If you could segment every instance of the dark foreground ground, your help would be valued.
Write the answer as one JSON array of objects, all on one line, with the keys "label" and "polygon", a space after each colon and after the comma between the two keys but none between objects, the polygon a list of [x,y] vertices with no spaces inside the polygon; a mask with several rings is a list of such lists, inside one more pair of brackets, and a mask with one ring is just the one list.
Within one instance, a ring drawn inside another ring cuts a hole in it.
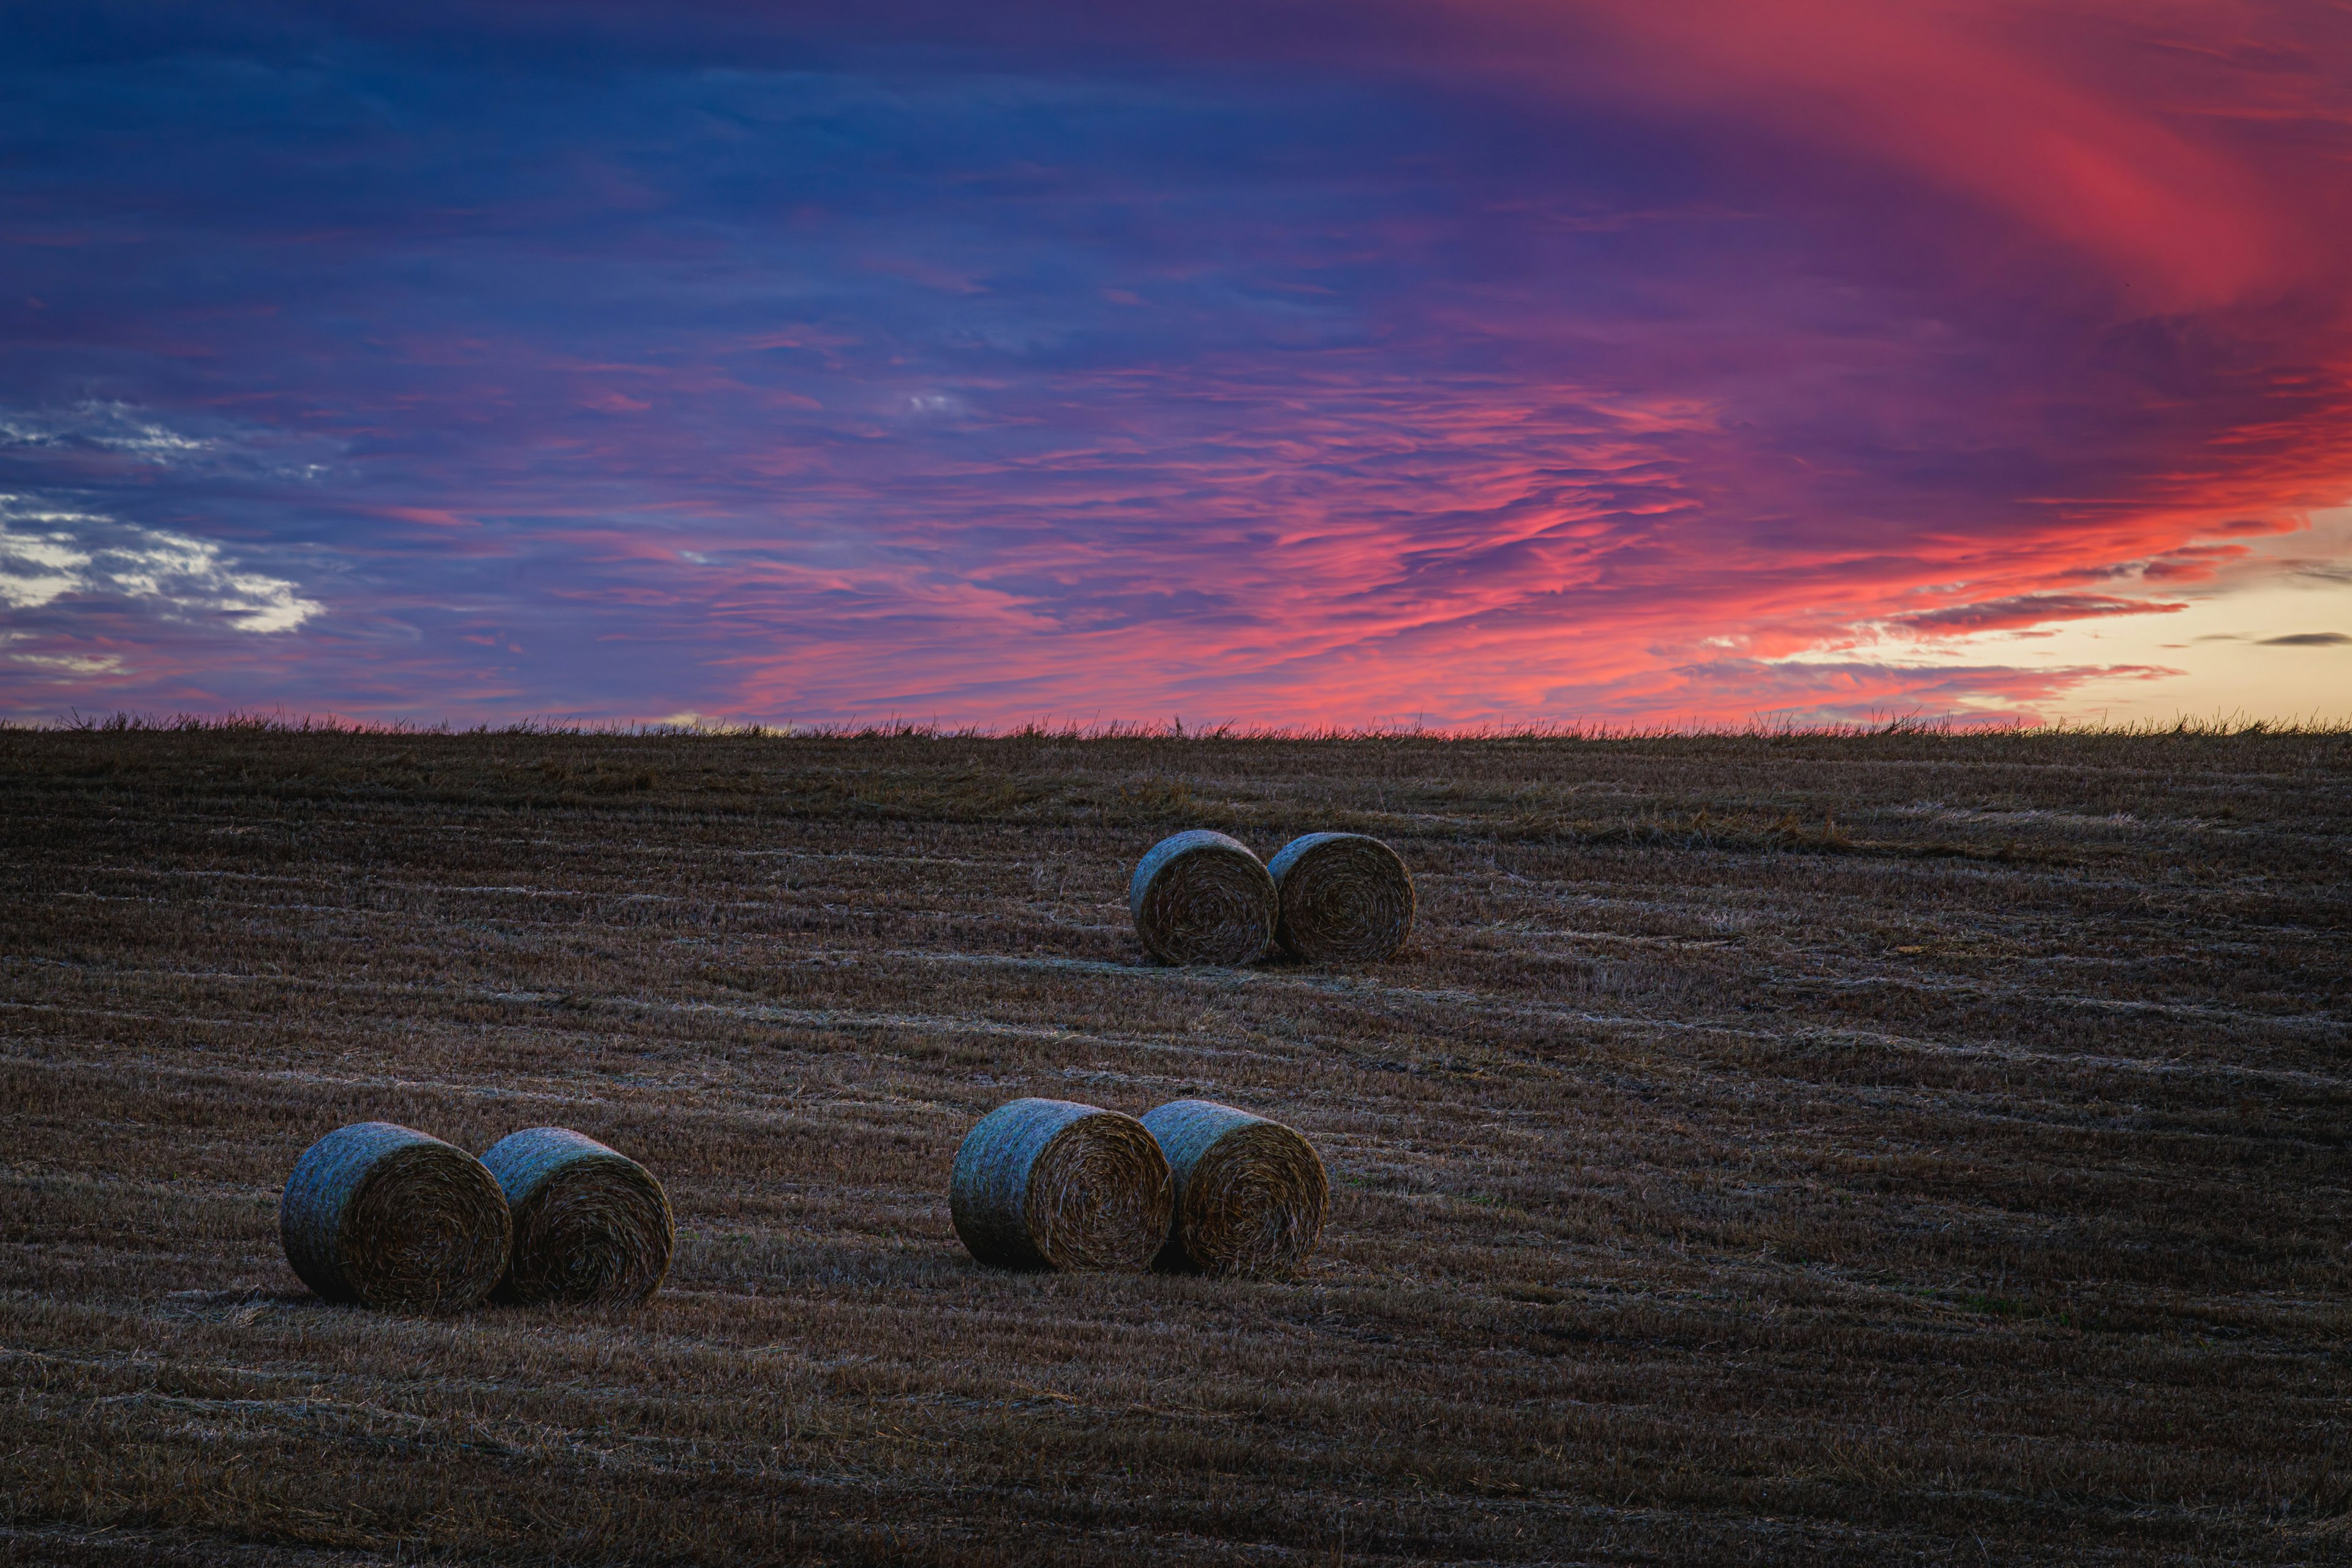
[{"label": "dark foreground ground", "polygon": [[[1486,742],[354,736],[0,731],[0,1563],[2285,1563],[2352,1559],[2352,736],[1932,737]],[[404,1121],[477,1150],[520,1125],[569,1123],[641,1158],[668,1182],[682,1233],[670,1288],[633,1312],[488,1310],[441,1321],[315,1305],[281,1261],[274,1205],[299,1151],[339,1122]],[[1295,1281],[1003,1276],[974,1267],[952,1239],[942,1189],[956,1142],[986,1109],[1033,1093],[1129,1110],[1202,1094],[1289,1119],[1326,1151],[1337,1196],[1328,1250]],[[1369,971],[1169,971],[1142,962],[1122,903],[1127,868],[1163,831],[1221,825],[1267,854],[1296,831],[1342,825],[1388,837],[1418,874],[1423,919],[1406,954]]]}]

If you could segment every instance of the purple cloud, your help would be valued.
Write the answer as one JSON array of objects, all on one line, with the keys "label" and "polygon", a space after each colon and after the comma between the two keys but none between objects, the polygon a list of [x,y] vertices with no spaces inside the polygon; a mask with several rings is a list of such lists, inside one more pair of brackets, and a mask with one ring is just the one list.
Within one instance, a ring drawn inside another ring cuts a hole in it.
[{"label": "purple cloud", "polygon": [[2038,626],[2051,622],[2128,615],[2177,612],[2188,607],[2185,604],[2128,599],[2089,594],[2031,594],[1894,616],[1888,625],[1920,635],[1950,635]]}]

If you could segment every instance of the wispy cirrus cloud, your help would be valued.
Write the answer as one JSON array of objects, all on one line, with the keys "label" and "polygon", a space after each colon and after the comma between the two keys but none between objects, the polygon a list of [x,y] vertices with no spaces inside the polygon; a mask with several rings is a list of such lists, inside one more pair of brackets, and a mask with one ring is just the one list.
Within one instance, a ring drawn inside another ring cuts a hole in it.
[{"label": "wispy cirrus cloud", "polygon": [[214,442],[188,436],[142,417],[123,404],[89,402],[65,413],[36,412],[0,413],[0,446],[33,448],[47,452],[84,449],[121,454],[160,465],[184,461],[212,449]]}]

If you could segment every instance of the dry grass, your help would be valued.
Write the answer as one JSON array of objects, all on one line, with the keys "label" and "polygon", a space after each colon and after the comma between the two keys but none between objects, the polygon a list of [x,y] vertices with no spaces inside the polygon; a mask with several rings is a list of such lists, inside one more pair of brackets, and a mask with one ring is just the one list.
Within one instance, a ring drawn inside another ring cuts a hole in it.
[{"label": "dry grass", "polygon": [[[2350,1209],[2352,738],[2340,733],[1367,740],[301,734],[245,730],[0,733],[0,1563],[2295,1563],[2352,1557]],[[299,1289],[277,1247],[277,1185],[312,1138],[363,1117],[416,1125],[477,1151],[516,1127],[561,1122],[637,1156],[668,1185],[679,1229],[670,1284],[642,1310],[490,1308],[446,1321],[321,1307]],[[1326,1244],[1296,1279],[1000,1274],[971,1263],[949,1230],[947,1166],[981,1112],[1024,1094],[1133,1111],[1194,1095],[1276,1114],[1317,1142],[1335,1184]],[[1309,827],[1373,832],[1403,853],[1422,898],[1412,942],[1378,969],[1172,970],[1142,962],[1122,895],[1142,847],[1192,825],[1234,832],[1263,854]]]}]

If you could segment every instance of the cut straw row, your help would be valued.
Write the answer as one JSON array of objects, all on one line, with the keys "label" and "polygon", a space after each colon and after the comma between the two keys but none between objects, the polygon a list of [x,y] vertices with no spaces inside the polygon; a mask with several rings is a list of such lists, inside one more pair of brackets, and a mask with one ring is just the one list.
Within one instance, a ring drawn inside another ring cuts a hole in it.
[{"label": "cut straw row", "polygon": [[1176,1270],[1219,1274],[1294,1270],[1314,1251],[1328,1215],[1328,1184],[1321,1160],[1302,1134],[1280,1123],[1213,1101],[1188,1100],[1160,1106],[1139,1119],[1070,1101],[1024,1098],[984,1116],[961,1143],[950,1179],[950,1213],[958,1236],[980,1262],[1016,1268]]},{"label": "cut straw row", "polygon": [[1416,905],[1411,877],[1397,853],[1378,838],[1353,833],[1318,832],[1297,837],[1264,864],[1243,843],[1222,833],[1197,828],[1166,837],[1142,856],[1130,879],[1130,910],[1139,936],[1148,952],[1170,963],[1237,966],[1254,963],[1276,944],[1296,958],[1314,963],[1377,963],[1395,953],[1410,934]]},{"label": "cut straw row", "polygon": [[281,1197],[281,1238],[294,1271],[322,1299],[395,1310],[460,1311],[493,1296],[517,1302],[623,1303],[642,1300],[656,1289],[668,1270],[676,1234],[670,1207],[660,1184],[639,1164],[577,1131],[553,1127],[530,1128],[499,1140],[478,1160],[452,1144],[397,1124],[372,1121],[338,1129],[316,1142],[299,1160]]}]

